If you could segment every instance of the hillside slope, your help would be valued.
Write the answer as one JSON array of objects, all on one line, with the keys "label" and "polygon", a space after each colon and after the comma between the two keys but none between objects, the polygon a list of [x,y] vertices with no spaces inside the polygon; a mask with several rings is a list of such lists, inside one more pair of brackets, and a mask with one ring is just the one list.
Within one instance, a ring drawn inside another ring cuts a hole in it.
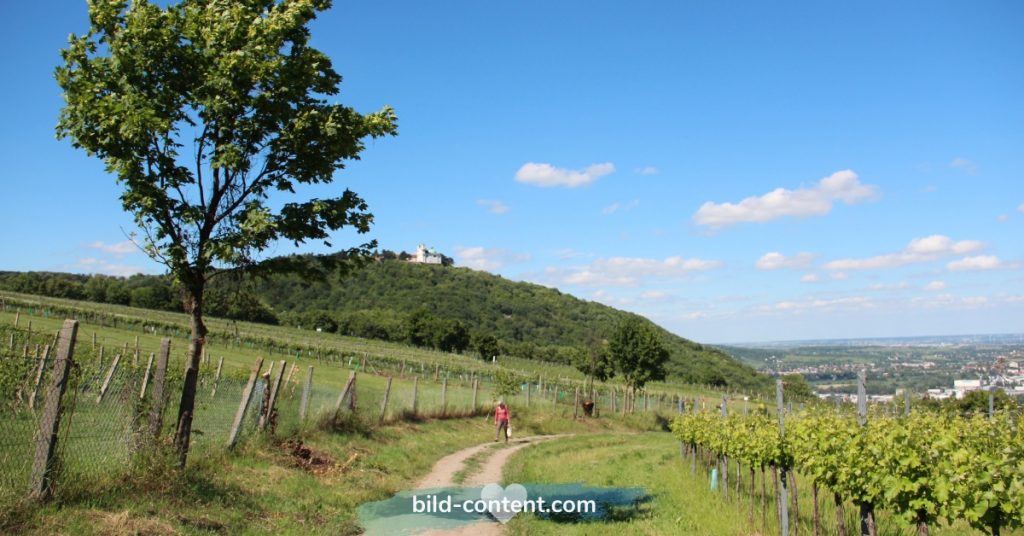
[{"label": "hillside slope", "polygon": [[[220,283],[213,286],[205,303],[208,315],[309,328],[324,326],[324,330],[352,336],[435,346],[414,341],[413,324],[426,319],[448,335],[462,338],[462,348],[474,348],[467,341],[491,335],[500,354],[569,364],[589,347],[607,339],[621,321],[633,315],[595,302],[586,301],[537,284],[510,281],[494,274],[458,267],[416,264],[393,260],[376,261],[343,277],[331,277],[324,281],[311,281],[296,275],[279,275],[241,285]],[[124,278],[41,272],[0,272],[0,289],[26,293],[174,311],[182,310],[170,276],[135,276]],[[766,377],[715,348],[704,346],[670,333],[656,326],[670,352],[669,375],[686,382],[759,390],[768,384]]]},{"label": "hillside slope", "polygon": [[[417,264],[395,261],[382,261],[373,263],[343,279],[312,283],[292,276],[278,276],[256,285],[258,295],[280,313],[283,322],[298,323],[305,313],[329,310],[339,322],[339,332],[360,336],[373,335],[359,332],[367,323],[382,331],[379,338],[398,338],[404,336],[405,322],[411,312],[420,310],[442,319],[462,322],[475,332],[491,333],[501,341],[503,350],[521,356],[561,361],[559,349],[584,347],[591,341],[607,338],[621,321],[634,315],[599,303],[582,300],[554,289],[535,284],[510,281],[496,275],[467,268]],[[670,351],[670,374],[690,382],[750,387],[764,387],[766,378],[720,351],[680,337],[656,326]]]}]

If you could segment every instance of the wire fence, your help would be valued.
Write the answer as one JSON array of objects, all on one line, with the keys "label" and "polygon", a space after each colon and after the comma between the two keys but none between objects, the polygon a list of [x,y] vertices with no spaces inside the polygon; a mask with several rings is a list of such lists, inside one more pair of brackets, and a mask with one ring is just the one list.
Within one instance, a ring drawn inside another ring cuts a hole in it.
[{"label": "wire fence", "polygon": [[[184,380],[184,360],[168,356],[160,401],[154,400],[161,349],[140,344],[138,339],[98,345],[83,336],[73,343],[70,360],[61,360],[55,347],[59,345],[58,333],[32,331],[26,326],[0,325],[0,507],[29,497],[36,474],[45,473],[55,488],[117,477],[129,470],[134,454],[155,441],[169,442],[177,422],[177,408]],[[242,367],[242,358],[233,358],[233,368],[204,357],[199,373],[189,453],[191,459],[225,451],[240,407],[246,408],[237,431],[237,444],[258,435],[261,416],[266,416],[268,432],[284,436],[296,434],[338,414],[353,411],[360,420],[374,424],[426,417],[460,416],[485,412],[497,398],[495,387],[473,374],[402,365],[396,370],[364,358],[326,364],[312,359],[266,360],[255,373]],[[55,397],[61,406],[51,455],[40,457],[40,445],[47,445],[46,418],[50,407],[58,360],[70,364],[64,390]],[[525,389],[533,393],[531,405],[553,405],[558,397],[556,387],[526,384],[522,392],[507,397],[526,406]],[[163,405],[162,423],[155,438],[150,426],[154,407]],[[349,396],[342,399],[350,377],[356,377]],[[273,406],[266,404],[276,390]],[[571,396],[562,388],[561,397]]]}]

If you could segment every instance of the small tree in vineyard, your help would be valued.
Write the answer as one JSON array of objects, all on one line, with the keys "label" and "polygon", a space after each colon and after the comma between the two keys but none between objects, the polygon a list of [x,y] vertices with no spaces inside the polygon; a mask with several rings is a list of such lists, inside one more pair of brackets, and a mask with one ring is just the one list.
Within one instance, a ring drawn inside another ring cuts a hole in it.
[{"label": "small tree in vineyard", "polygon": [[667,376],[665,367],[670,354],[661,341],[659,334],[649,325],[634,316],[622,323],[610,339],[608,349],[611,359],[631,393],[643,388],[648,382],[663,380]]},{"label": "small tree in vineyard", "polygon": [[280,240],[300,244],[313,239],[328,243],[329,233],[347,226],[359,233],[367,232],[373,219],[364,201],[349,189],[330,199],[290,199],[299,185],[330,184],[346,160],[358,159],[365,138],[396,134],[396,119],[390,107],[366,116],[326,99],[337,93],[341,79],[327,56],[309,45],[309,23],[332,3],[328,0],[185,0],[163,8],[144,0],[89,2],[90,28],[85,35],[71,37],[55,75],[65,100],[57,128],[58,136],[102,160],[123,188],[121,201],[143,232],[141,246],[147,254],[167,267],[180,284],[191,327],[190,355],[179,410],[175,441],[183,465],[188,451],[198,370],[207,331],[203,321],[204,296],[209,280],[222,274],[299,270],[308,276],[322,275],[368,256],[375,242],[354,247],[315,265],[299,256],[260,260],[259,253]]}]

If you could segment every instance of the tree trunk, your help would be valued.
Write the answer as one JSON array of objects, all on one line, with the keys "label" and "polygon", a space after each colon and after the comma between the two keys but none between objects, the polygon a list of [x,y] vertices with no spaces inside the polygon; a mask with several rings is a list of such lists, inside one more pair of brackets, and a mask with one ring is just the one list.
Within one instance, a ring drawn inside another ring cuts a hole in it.
[{"label": "tree trunk", "polygon": [[821,536],[821,526],[819,509],[818,486],[816,482],[812,484],[813,512],[813,536]]},{"label": "tree trunk", "polygon": [[181,467],[185,465],[189,448],[198,376],[198,371],[207,333],[207,329],[202,318],[202,307],[203,285],[191,289],[187,301],[190,317],[191,337],[188,365],[185,374],[177,421],[177,427],[174,440]]},{"label": "tree trunk", "polygon": [[778,468],[772,464],[771,468],[774,490],[774,496],[776,504],[777,515],[777,519],[781,526],[782,514],[782,502],[779,481]]},{"label": "tree trunk", "polygon": [[861,503],[859,506],[860,511],[861,529],[861,536],[877,536],[877,531],[874,518],[874,505],[870,503]]},{"label": "tree trunk", "polygon": [[736,466],[734,490],[734,497],[740,507],[742,507],[740,491],[741,489],[741,465],[739,460],[736,461]]},{"label": "tree trunk", "polygon": [[766,491],[766,474],[764,464],[761,467],[761,505],[762,521],[763,527],[765,532],[767,532],[767,514]]},{"label": "tree trunk", "polygon": [[790,477],[792,487],[791,491],[792,501],[792,511],[793,511],[791,523],[792,523],[792,531],[795,536],[799,535],[799,514],[798,491],[798,486],[794,470],[786,471]]},{"label": "tree trunk", "polygon": [[847,536],[845,521],[845,513],[842,499],[838,494],[834,494],[834,499],[837,521],[837,536]]},{"label": "tree trunk", "polygon": [[929,536],[929,529],[923,513],[919,513],[916,525],[917,527],[917,536]]},{"label": "tree trunk", "polygon": [[720,460],[722,469],[721,469],[723,496],[726,501],[730,500],[729,499],[729,483],[728,479],[729,473],[729,460],[728,456],[722,456]]},{"label": "tree trunk", "polygon": [[748,524],[753,526],[754,506],[756,498],[755,484],[756,482],[756,473],[753,465],[749,466],[750,482],[750,503],[748,517]]}]

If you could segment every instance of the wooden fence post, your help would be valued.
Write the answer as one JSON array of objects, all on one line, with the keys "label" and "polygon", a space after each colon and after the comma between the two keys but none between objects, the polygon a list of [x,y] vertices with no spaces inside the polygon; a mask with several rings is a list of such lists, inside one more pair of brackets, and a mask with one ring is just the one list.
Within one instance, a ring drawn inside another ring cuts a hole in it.
[{"label": "wooden fence post", "polygon": [[306,417],[311,391],[314,367],[311,364],[308,368],[300,403],[299,414],[300,421],[304,422]]},{"label": "wooden fence post", "polygon": [[96,400],[97,403],[101,403],[107,391],[118,366],[121,358],[121,354],[115,355],[115,357],[102,385]]},{"label": "wooden fence post", "polygon": [[392,384],[392,377],[389,376],[387,379],[386,387],[383,400],[382,402],[380,415],[379,419],[379,423],[383,423],[385,418],[391,388]]},{"label": "wooden fence post", "polygon": [[474,414],[478,406],[477,404],[478,398],[478,379],[474,378],[473,382],[472,403],[472,410]]},{"label": "wooden fence post", "polygon": [[213,387],[211,393],[211,398],[215,397],[219,384],[221,377],[224,358],[222,355],[219,360],[218,366],[216,372]]},{"label": "wooden fence post", "polygon": [[72,360],[75,340],[78,328],[78,321],[65,319],[59,340],[56,358],[54,362],[53,374],[45,394],[44,408],[36,441],[36,446],[29,486],[29,497],[34,500],[46,500],[52,491],[55,448],[58,438],[59,426],[62,409],[62,397],[66,389],[69,372],[73,364]]},{"label": "wooden fence post", "polygon": [[298,367],[298,363],[294,363],[290,369],[286,381],[285,379],[285,384],[291,384],[291,387],[289,391],[290,395],[294,393],[295,384],[293,382],[294,377],[297,372]]},{"label": "wooden fence post", "polygon": [[447,415],[447,387],[448,379],[446,375],[442,381],[442,416]]},{"label": "wooden fence post", "polygon": [[246,386],[242,394],[240,404],[233,422],[229,435],[227,446],[228,449],[232,449],[235,445],[237,441],[243,419],[251,400],[256,382],[259,376],[259,372],[262,366],[263,361],[263,357],[257,357]]},{"label": "wooden fence post", "polygon": [[269,402],[265,414],[261,415],[259,423],[259,430],[263,431],[271,420],[274,410],[278,393],[284,376],[285,369],[287,365],[286,361],[282,360],[278,369],[276,377],[271,387]]},{"label": "wooden fence post", "polygon": [[51,346],[47,345],[44,349],[43,353],[39,360],[33,386],[29,396],[28,405],[29,409],[33,410],[35,406],[35,402],[37,398],[39,388],[42,382],[45,371],[46,364],[49,358]]},{"label": "wooden fence post", "polygon": [[579,386],[575,387],[574,408],[574,419],[578,419],[579,397]]},{"label": "wooden fence post", "polygon": [[151,352],[149,357],[145,371],[139,396],[140,400],[144,399],[148,384],[152,366],[154,360],[155,354]]},{"label": "wooden fence post", "polygon": [[411,403],[413,417],[417,416],[417,407],[418,375],[414,375],[413,379],[412,396],[412,405]]},{"label": "wooden fence post", "polygon": [[164,392],[166,372],[170,355],[171,338],[164,338],[161,342],[160,351],[157,358],[157,366],[153,380],[152,400],[149,427],[150,434],[153,438],[157,438],[162,428],[163,409],[165,402],[165,397]]},{"label": "wooden fence post", "polygon": [[335,417],[338,415],[346,398],[350,399],[349,409],[354,412],[355,408],[355,392],[356,372],[354,369],[351,373],[344,389],[337,399],[335,410]]}]

